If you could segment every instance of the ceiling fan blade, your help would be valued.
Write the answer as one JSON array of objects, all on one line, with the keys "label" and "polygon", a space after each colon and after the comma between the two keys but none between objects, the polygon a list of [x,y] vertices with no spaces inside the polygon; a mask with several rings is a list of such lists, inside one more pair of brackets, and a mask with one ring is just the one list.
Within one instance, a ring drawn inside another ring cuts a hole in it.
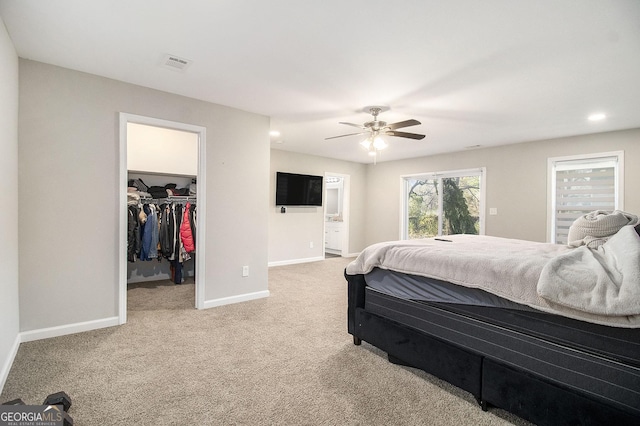
[{"label": "ceiling fan blade", "polygon": [[325,138],[325,140],[333,139],[338,138],[349,136],[357,135],[361,135],[367,132],[358,132],[360,133],[355,133],[342,135],[331,137]]},{"label": "ceiling fan blade", "polygon": [[390,130],[394,130],[400,128],[412,126],[421,124],[422,123],[414,119],[409,119],[411,120],[407,120],[400,122],[389,124],[386,127],[390,129]]},{"label": "ceiling fan blade", "polygon": [[387,131],[386,134],[390,136],[400,137],[413,139],[420,140],[426,137],[425,136],[425,135],[413,133],[403,132],[391,131]]},{"label": "ceiling fan blade", "polygon": [[356,127],[361,129],[365,129],[365,127],[361,125],[352,123],[344,122],[339,122],[339,124],[347,125],[349,126]]}]

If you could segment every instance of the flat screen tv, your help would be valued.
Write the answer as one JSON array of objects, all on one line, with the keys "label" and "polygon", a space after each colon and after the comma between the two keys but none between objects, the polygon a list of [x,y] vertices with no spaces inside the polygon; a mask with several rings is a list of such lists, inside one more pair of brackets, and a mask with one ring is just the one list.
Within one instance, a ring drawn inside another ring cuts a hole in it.
[{"label": "flat screen tv", "polygon": [[318,176],[279,172],[276,173],[276,206],[322,206],[323,182],[323,176]]}]

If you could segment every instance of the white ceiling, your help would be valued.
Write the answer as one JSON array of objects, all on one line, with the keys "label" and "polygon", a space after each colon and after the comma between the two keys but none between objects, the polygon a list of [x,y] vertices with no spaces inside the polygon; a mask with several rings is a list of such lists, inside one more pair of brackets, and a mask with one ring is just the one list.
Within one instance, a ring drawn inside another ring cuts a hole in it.
[{"label": "white ceiling", "polygon": [[[371,161],[355,136],[326,141],[326,137],[358,131],[338,121],[362,123],[372,118],[361,110],[367,105],[381,105],[391,107],[379,117],[389,123],[414,118],[424,124],[400,130],[428,135],[421,141],[391,138],[379,161],[391,160],[461,150],[474,145],[489,146],[598,132],[640,127],[640,0],[322,0],[179,0],[0,0],[0,13],[20,57],[48,63],[271,116],[271,127],[282,133],[270,143],[275,148],[366,163]],[[160,66],[166,53],[194,61],[184,72]],[[597,122],[587,121],[588,114],[606,112],[608,119]]]}]

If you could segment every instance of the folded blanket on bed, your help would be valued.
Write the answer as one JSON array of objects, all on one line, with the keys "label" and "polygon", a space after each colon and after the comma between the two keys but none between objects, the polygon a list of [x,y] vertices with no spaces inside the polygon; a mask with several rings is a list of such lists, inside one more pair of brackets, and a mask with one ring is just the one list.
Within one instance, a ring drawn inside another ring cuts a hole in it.
[{"label": "folded blanket on bed", "polygon": [[597,249],[591,249],[586,245],[562,254],[549,261],[542,270],[537,287],[538,294],[549,302],[591,313],[602,315],[640,315],[640,238],[633,226],[626,226]]},{"label": "folded blanket on bed", "polygon": [[568,246],[577,247],[584,245],[590,248],[596,248],[604,244],[607,239],[615,234],[624,226],[638,224],[638,216],[618,210],[611,212],[601,210],[597,210],[582,216],[575,220],[570,227],[568,235]]}]

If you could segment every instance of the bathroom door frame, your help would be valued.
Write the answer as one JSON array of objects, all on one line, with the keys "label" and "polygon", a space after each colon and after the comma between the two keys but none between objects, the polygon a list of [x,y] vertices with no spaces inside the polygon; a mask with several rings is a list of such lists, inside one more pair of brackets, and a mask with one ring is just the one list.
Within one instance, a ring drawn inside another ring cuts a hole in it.
[{"label": "bathroom door frame", "polygon": [[[127,322],[127,221],[128,217],[127,208],[127,181],[128,177],[127,154],[127,123],[134,123],[194,133],[198,135],[198,166],[197,170],[198,200],[198,225],[196,231],[196,241],[204,241],[206,217],[206,127],[120,112],[119,117],[120,150],[119,199],[120,210],[119,225],[119,294],[118,300],[119,325]],[[195,308],[204,310],[205,244],[201,244],[196,252],[195,259]]]},{"label": "bathroom door frame", "polygon": [[[330,176],[343,178],[342,205],[343,225],[341,235],[341,256],[345,257],[349,256],[349,251],[350,207],[350,175],[341,173],[329,172],[324,172],[325,179]],[[323,217],[324,218],[326,214],[326,204],[325,202]],[[325,256],[324,249],[324,241],[323,244],[323,257]],[[323,226],[325,225],[325,221],[323,219]],[[323,231],[323,236],[325,235]]]}]

